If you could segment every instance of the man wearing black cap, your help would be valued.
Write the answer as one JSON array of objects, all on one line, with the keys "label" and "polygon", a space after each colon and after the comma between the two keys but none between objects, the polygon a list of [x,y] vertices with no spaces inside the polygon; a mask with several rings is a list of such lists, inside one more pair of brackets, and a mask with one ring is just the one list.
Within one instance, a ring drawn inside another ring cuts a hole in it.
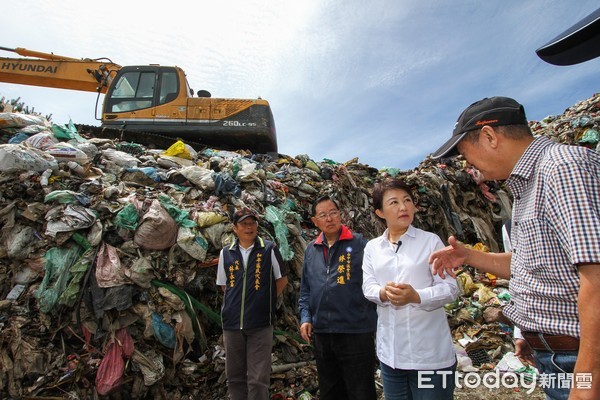
[{"label": "man wearing black cap", "polygon": [[468,162],[481,171],[487,180],[505,180],[514,198],[511,235],[512,253],[485,253],[467,248],[453,237],[448,238],[449,246],[432,254],[429,260],[435,272],[444,277],[446,272],[454,277],[454,268],[467,264],[503,278],[510,278],[511,300],[503,312],[521,329],[526,340],[533,350],[536,363],[545,381],[544,388],[550,399],[600,399],[600,294],[600,179],[600,154],[583,147],[561,145],[545,137],[534,138],[529,128],[523,106],[507,97],[484,98],[471,105],[460,115],[450,139],[434,154],[432,158],[449,157],[460,153]]},{"label": "man wearing black cap", "polygon": [[217,272],[217,282],[224,290],[222,313],[223,337],[226,356],[226,372],[230,400],[267,400],[269,396],[273,331],[277,297],[281,294],[287,282],[287,270],[277,246],[272,242],[258,236],[257,231],[259,218],[254,211],[244,208],[233,214],[233,230],[237,237],[235,241],[221,250]]}]

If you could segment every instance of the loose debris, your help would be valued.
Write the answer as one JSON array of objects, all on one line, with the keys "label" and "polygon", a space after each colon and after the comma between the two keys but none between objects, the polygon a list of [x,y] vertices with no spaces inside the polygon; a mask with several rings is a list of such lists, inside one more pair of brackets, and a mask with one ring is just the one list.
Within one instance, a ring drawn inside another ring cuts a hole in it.
[{"label": "loose debris", "polygon": [[[235,209],[246,205],[264,216],[258,233],[277,242],[290,268],[290,282],[278,305],[273,354],[272,399],[318,399],[316,372],[310,349],[298,335],[297,306],[303,250],[317,232],[310,222],[309,207],[318,194],[331,194],[340,202],[344,220],[353,229],[372,239],[385,229],[372,212],[370,192],[374,182],[386,176],[401,176],[414,188],[419,209],[414,225],[436,233],[444,240],[452,234],[484,251],[502,251],[500,228],[511,212],[511,195],[501,184],[485,182],[459,158],[437,162],[427,158],[415,170],[377,169],[358,163],[358,158],[342,163],[326,160],[318,163],[306,155],[271,157],[264,155],[208,149],[198,152],[181,142],[159,151],[136,144],[89,137],[70,123],[65,126],[50,123],[46,117],[28,111],[21,102],[1,100],[0,109],[0,171],[0,397],[31,399],[87,398],[226,399],[224,361],[219,312],[223,294],[215,285],[216,258],[221,248],[234,238],[227,218]],[[465,267],[459,277],[461,298],[445,307],[459,356],[459,368],[464,371],[489,371],[514,350],[511,327],[502,317],[501,308],[509,299],[507,282]],[[563,115],[530,122],[534,133],[565,143],[599,148],[600,94],[567,109]]]}]

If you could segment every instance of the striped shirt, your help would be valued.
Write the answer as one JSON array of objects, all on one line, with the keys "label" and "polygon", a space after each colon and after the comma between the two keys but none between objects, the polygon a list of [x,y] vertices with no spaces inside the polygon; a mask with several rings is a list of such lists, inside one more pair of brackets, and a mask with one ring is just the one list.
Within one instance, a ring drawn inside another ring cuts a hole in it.
[{"label": "striped shirt", "polygon": [[577,302],[580,283],[577,264],[584,263],[600,263],[600,154],[586,148],[557,144],[544,136],[533,141],[517,163],[506,183],[511,190],[514,198],[512,222],[511,241],[513,248],[510,285],[511,300],[503,312],[522,330],[579,337],[580,331]]}]

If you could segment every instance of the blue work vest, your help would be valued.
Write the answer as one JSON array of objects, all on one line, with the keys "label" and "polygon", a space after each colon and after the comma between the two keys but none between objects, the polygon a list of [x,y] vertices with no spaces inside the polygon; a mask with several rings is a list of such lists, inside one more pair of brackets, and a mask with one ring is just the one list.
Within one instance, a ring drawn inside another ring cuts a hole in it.
[{"label": "blue work vest", "polygon": [[266,327],[272,325],[275,315],[277,296],[275,278],[273,271],[272,257],[274,253],[280,266],[282,277],[286,274],[285,265],[277,247],[273,242],[257,237],[248,259],[248,266],[244,268],[243,259],[238,240],[223,249],[222,253],[225,272],[227,277],[222,310],[222,324],[224,330],[248,329]]}]

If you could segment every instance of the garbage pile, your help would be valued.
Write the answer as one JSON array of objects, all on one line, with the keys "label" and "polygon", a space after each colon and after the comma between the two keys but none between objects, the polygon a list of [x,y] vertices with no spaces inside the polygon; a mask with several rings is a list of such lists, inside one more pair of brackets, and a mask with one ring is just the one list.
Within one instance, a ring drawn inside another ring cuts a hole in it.
[{"label": "garbage pile", "polygon": [[[341,163],[330,160],[314,161],[307,155],[269,157],[241,151],[195,150],[180,140],[167,149],[149,149],[141,144],[94,138],[72,124],[58,125],[39,115],[15,112],[3,101],[0,114],[0,265],[0,398],[91,398],[226,399],[224,362],[219,313],[223,293],[215,286],[217,257],[221,248],[234,239],[229,218],[236,208],[250,207],[262,216],[258,234],[276,242],[289,266],[289,284],[278,304],[271,392],[276,399],[314,398],[319,392],[311,349],[300,339],[297,306],[304,247],[318,234],[310,221],[309,208],[315,198],[326,193],[339,201],[343,220],[351,229],[373,239],[385,229],[373,213],[370,196],[373,183],[387,176],[403,177],[414,190],[419,210],[414,225],[438,234],[445,241],[451,234],[486,251],[501,251],[500,226],[511,214],[511,195],[501,184],[487,182],[460,158],[437,161],[425,159],[415,170],[403,171],[391,168],[378,170],[358,162],[358,158]],[[512,351],[511,327],[502,321],[500,309],[509,298],[507,282],[490,275],[480,275],[467,265],[459,276],[461,298],[446,308],[463,370],[492,369],[504,355]],[[530,123],[534,132],[563,142],[598,147],[599,94],[556,116]]]}]

